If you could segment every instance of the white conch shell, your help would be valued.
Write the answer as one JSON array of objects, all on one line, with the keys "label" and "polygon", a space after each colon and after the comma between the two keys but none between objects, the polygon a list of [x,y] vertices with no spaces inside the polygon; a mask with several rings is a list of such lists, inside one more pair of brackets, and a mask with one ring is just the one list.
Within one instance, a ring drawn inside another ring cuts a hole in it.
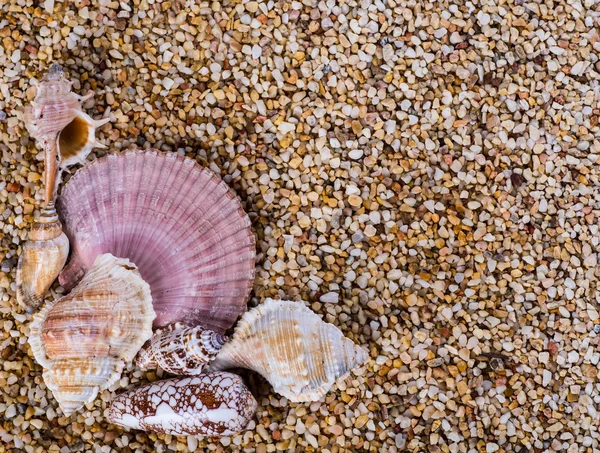
[{"label": "white conch shell", "polygon": [[60,174],[57,179],[57,172],[73,164],[83,162],[91,150],[95,147],[104,147],[95,139],[95,129],[108,122],[108,118],[100,120],[94,120],[82,111],[82,104],[95,94],[91,92],[84,96],[79,96],[71,91],[71,82],[66,79],[60,65],[54,63],[39,85],[37,94],[31,105],[26,107],[24,116],[25,125],[31,136],[37,140],[44,149],[45,155],[45,176],[46,204],[53,200],[60,180]]},{"label": "white conch shell", "polygon": [[201,436],[231,436],[245,429],[257,409],[256,401],[239,376],[231,373],[219,372],[211,374],[204,374],[197,377],[191,377],[158,381],[134,389],[118,396],[112,401],[108,413],[108,421],[124,427],[157,432],[180,436],[184,435]]},{"label": "white conch shell", "polygon": [[155,317],[149,285],[143,281],[135,265],[126,259],[116,258],[108,253],[98,257],[89,271],[71,293],[55,302],[47,305],[34,317],[30,327],[29,342],[36,360],[44,367],[43,379],[59,403],[65,415],[69,415],[93,400],[99,392],[107,388],[119,379],[125,364],[132,361],[135,355],[152,334],[152,322]]},{"label": "white conch shell", "polygon": [[364,363],[369,357],[368,350],[357,345],[349,339],[344,337],[341,331],[333,325],[325,322],[301,302],[266,299],[263,304],[244,314],[237,327],[231,340],[224,345],[217,357],[208,367],[209,371],[215,371],[239,367],[250,369],[258,372],[270,382],[276,392],[295,402],[316,401],[326,394],[338,378]]},{"label": "white conch shell", "polygon": [[140,350],[136,359],[137,366],[143,369],[155,368],[159,367],[170,373],[180,375],[200,375],[204,367],[215,358],[221,348],[225,344],[226,338],[221,334],[199,326],[195,327],[188,327],[181,323],[176,323],[162,329],[157,329],[148,343]]},{"label": "white conch shell", "polygon": [[34,224],[29,234],[29,239],[25,244],[18,263],[16,280],[17,284],[17,300],[30,314],[39,307],[46,293],[66,263],[69,250],[69,242],[67,237],[64,233],[53,203],[52,201],[47,208],[42,209],[40,217]]}]

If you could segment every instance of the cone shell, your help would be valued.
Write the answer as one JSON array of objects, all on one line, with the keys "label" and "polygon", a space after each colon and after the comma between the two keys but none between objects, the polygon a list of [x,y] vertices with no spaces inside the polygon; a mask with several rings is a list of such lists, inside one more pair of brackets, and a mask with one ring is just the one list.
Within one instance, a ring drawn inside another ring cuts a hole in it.
[{"label": "cone shell", "polygon": [[152,322],[155,316],[152,306],[149,286],[142,279],[135,265],[127,260],[105,254],[99,256],[81,282],[71,293],[52,304],[46,305],[34,318],[30,326],[29,342],[36,360],[44,367],[44,381],[59,403],[66,416],[94,400],[98,392],[109,387],[118,380],[126,363],[131,362],[141,347],[152,335]]},{"label": "cone shell", "polygon": [[24,114],[25,126],[32,137],[36,139],[45,151],[45,168],[46,204],[53,199],[60,180],[60,174],[58,168],[63,169],[71,165],[84,162],[86,157],[94,147],[103,147],[95,138],[95,129],[106,123],[110,119],[94,120],[82,111],[82,104],[93,96],[93,91],[82,97],[71,91],[72,82],[67,80],[60,65],[54,64],[39,84],[36,97],[26,109]]},{"label": "cone shell", "polygon": [[194,326],[199,325],[223,334],[244,310],[254,277],[255,246],[249,219],[234,194],[214,173],[197,165],[195,161],[172,153],[165,154],[154,150],[137,150],[107,155],[92,162],[75,174],[64,188],[59,199],[59,212],[73,250],[71,260],[58,279],[67,288],[74,285],[99,254],[106,253],[129,259],[137,265],[144,280],[150,284],[156,317],[155,327],[162,327],[179,322]]},{"label": "cone shell", "polygon": [[317,401],[327,393],[337,379],[368,360],[368,351],[344,337],[341,331],[333,325],[325,322],[301,302],[286,301],[267,299],[264,304],[246,313],[240,321],[231,340],[221,350],[216,359],[209,367],[209,372],[239,367],[257,371],[270,382],[276,392],[295,402]]},{"label": "cone shell", "polygon": [[258,404],[239,376],[230,373],[220,372],[202,376],[158,381],[135,389],[120,395],[112,401],[108,413],[109,422],[125,427],[174,435],[213,436],[228,436],[233,435],[245,429],[256,411]]},{"label": "cone shell", "polygon": [[193,376],[201,374],[203,368],[215,358],[226,340],[223,335],[201,327],[187,327],[182,323],[177,323],[166,328],[156,330],[152,337],[140,351],[136,359],[137,366],[144,370],[159,367],[172,374]]},{"label": "cone shell", "polygon": [[40,217],[34,224],[29,234],[29,239],[25,244],[18,263],[16,280],[17,284],[17,301],[30,313],[38,309],[45,295],[64,266],[68,257],[69,247],[68,239],[64,233],[53,203],[46,208],[42,209]]}]

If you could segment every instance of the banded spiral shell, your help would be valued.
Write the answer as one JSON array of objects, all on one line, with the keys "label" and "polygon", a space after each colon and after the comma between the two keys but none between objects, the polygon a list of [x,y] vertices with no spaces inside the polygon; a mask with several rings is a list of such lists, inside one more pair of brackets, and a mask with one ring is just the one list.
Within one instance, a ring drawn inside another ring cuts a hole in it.
[{"label": "banded spiral shell", "polygon": [[58,203],[59,212],[72,247],[72,258],[58,279],[67,289],[74,285],[99,254],[108,253],[129,259],[137,265],[142,276],[151,288],[154,307],[157,317],[154,327],[162,327],[182,321],[189,325],[200,325],[223,334],[245,309],[247,298],[253,284],[255,251],[249,218],[228,186],[210,171],[201,167],[193,160],[174,153],[164,153],[154,150],[136,150],[108,155],[92,162],[78,171],[64,187]]},{"label": "banded spiral shell", "polygon": [[155,316],[148,284],[144,282],[133,264],[125,259],[117,258],[109,254],[102,254],[96,259],[89,271],[71,293],[55,302],[47,305],[35,315],[31,324],[29,342],[36,360],[44,367],[43,378],[65,414],[69,415],[93,400],[99,392],[109,387],[118,380],[125,365],[132,360],[143,344],[152,334],[152,322]]},{"label": "banded spiral shell", "polygon": [[239,376],[229,373],[221,372],[191,377],[158,381],[135,389],[117,396],[111,403],[108,413],[109,422],[126,427],[175,435],[212,436],[229,436],[244,430],[255,413],[257,406],[256,401]]},{"label": "banded spiral shell", "polygon": [[82,104],[93,96],[93,91],[82,97],[71,91],[72,82],[67,80],[61,67],[55,62],[39,84],[35,99],[26,107],[24,116],[25,126],[32,137],[36,139],[44,149],[45,165],[45,174],[44,178],[46,194],[46,204],[53,200],[60,180],[57,176],[60,170],[77,163],[83,162],[91,150],[95,147],[103,147],[95,139],[95,129],[106,123],[110,119],[94,120],[82,111]]},{"label": "banded spiral shell", "polygon": [[326,394],[338,378],[344,376],[351,370],[362,365],[369,357],[368,351],[344,336],[338,328],[324,321],[301,302],[266,299],[263,304],[245,313],[236,327],[232,339],[224,345],[217,357],[208,367],[209,372],[239,367],[257,371],[271,384],[276,392],[295,402],[316,401]]},{"label": "banded spiral shell", "polygon": [[24,246],[18,262],[16,279],[17,287],[17,301],[30,313],[38,309],[44,297],[66,262],[69,250],[69,242],[62,230],[62,226],[58,218],[53,201],[46,208],[42,209],[40,217],[34,224],[29,233],[29,238]]},{"label": "banded spiral shell", "polygon": [[168,372],[173,374],[190,376],[200,374],[205,366],[214,359],[227,339],[223,335],[201,327],[186,327],[182,322],[155,331],[152,337],[140,351],[136,359],[137,366],[144,370],[159,367]]}]

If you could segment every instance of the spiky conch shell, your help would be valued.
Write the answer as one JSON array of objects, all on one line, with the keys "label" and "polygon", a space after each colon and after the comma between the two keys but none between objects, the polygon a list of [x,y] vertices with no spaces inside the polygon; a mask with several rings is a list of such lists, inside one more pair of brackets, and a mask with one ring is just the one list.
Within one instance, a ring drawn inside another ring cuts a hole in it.
[{"label": "spiky conch shell", "polygon": [[357,345],[333,325],[325,322],[301,302],[266,299],[263,304],[245,313],[236,327],[232,339],[224,345],[214,361],[206,368],[210,372],[239,367],[256,371],[266,378],[276,392],[295,402],[317,401],[326,394],[338,378],[345,376],[349,371],[362,365],[369,357],[368,350]]},{"label": "spiky conch shell", "polygon": [[59,277],[60,283],[67,289],[75,285],[99,253],[108,253],[129,259],[137,265],[142,276],[151,288],[157,328],[180,322],[193,326],[200,325],[216,332],[225,333],[245,310],[248,296],[254,282],[255,242],[250,220],[234,193],[219,177],[193,160],[174,153],[165,153],[150,149],[111,153],[91,162],[77,172],[64,187],[58,201],[58,210],[72,249],[71,259]]},{"label": "spiky conch shell", "polygon": [[199,326],[189,327],[182,323],[176,323],[165,328],[156,330],[150,340],[142,347],[136,358],[136,365],[143,370],[159,367],[171,374],[192,376],[201,374],[204,367],[214,359],[226,341],[226,337],[221,334]]},{"label": "spiky conch shell", "polygon": [[69,250],[69,242],[67,237],[64,233],[52,201],[47,208],[41,209],[41,214],[30,231],[28,240],[24,246],[18,262],[16,279],[17,287],[17,302],[30,313],[39,308],[47,292],[66,263]]},{"label": "spiky conch shell", "polygon": [[108,421],[124,427],[175,435],[211,436],[231,436],[245,429],[256,411],[258,404],[239,376],[231,373],[219,372],[211,374],[203,374],[199,376],[158,381],[134,389],[118,396],[111,402],[108,412]]},{"label": "spiky conch shell", "polygon": [[99,391],[106,389],[118,380],[125,365],[133,360],[135,355],[152,334],[152,322],[155,317],[149,286],[142,279],[135,265],[128,260],[117,258],[109,254],[99,256],[80,283],[71,293],[55,302],[48,304],[34,316],[30,329],[29,341],[35,358],[44,367],[43,378],[65,414],[69,415],[94,400]]},{"label": "spiky conch shell", "polygon": [[71,165],[84,162],[86,157],[94,147],[104,147],[95,139],[95,129],[109,122],[109,118],[94,120],[82,111],[82,104],[93,96],[93,91],[82,97],[71,91],[72,82],[66,79],[62,68],[57,64],[53,64],[38,86],[36,97],[25,109],[24,115],[25,127],[33,138],[37,140],[44,150],[45,169],[44,176],[46,205],[55,198],[56,193],[60,180],[60,171]]}]

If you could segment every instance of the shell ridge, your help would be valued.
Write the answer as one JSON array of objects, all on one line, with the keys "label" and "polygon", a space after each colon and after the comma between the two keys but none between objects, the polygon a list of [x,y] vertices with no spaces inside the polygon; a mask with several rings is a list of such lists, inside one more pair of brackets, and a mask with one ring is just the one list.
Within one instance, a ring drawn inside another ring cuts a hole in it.
[{"label": "shell ridge", "polygon": [[[150,203],[148,207],[154,216],[158,209],[159,203],[163,206],[168,195],[168,189],[165,193],[165,189],[169,187],[168,181],[174,179],[178,169],[174,165],[177,161],[170,162],[169,165],[160,165],[160,161],[158,154],[153,156],[154,163],[153,170],[158,167],[158,172],[153,171],[154,178],[151,179],[153,188],[150,199]],[[156,233],[162,233],[162,230],[152,229],[148,232],[148,226],[150,226],[150,222],[147,222],[143,219],[144,226],[140,237],[145,238],[146,244],[151,246],[153,252],[160,248],[161,241],[156,241]],[[137,256],[138,266],[146,266],[150,260],[154,259],[153,253],[144,253]],[[165,180],[164,184],[161,179]]]},{"label": "shell ridge", "polygon": [[[136,229],[136,240],[131,250],[133,260],[139,267],[145,265],[145,261],[139,254],[146,250],[140,241],[147,240],[147,230],[149,226],[148,222],[145,222],[146,211],[151,208],[152,201],[155,196],[157,177],[156,167],[160,164],[154,153],[149,153],[149,159],[143,159],[141,155],[135,156],[142,161],[141,169],[143,185],[141,185],[140,196],[143,192],[143,202],[139,209],[141,209],[138,226]],[[164,188],[162,185],[160,191]]]},{"label": "shell ridge", "polygon": [[[65,228],[76,244],[81,263],[70,262],[69,272],[77,274],[77,263],[80,269],[89,268],[98,252],[111,252],[128,258],[137,265],[143,278],[150,284],[153,301],[158,316],[155,322],[156,328],[182,319],[224,333],[244,309],[252,284],[243,280],[254,278],[255,236],[243,226],[251,224],[230,188],[211,171],[201,167],[193,160],[172,153],[167,154],[154,150],[137,150],[110,154],[97,159],[76,173],[66,185],[61,196],[72,198],[78,195],[80,184],[90,181],[84,174],[89,172],[97,188],[96,179],[107,181],[108,159],[123,160],[116,169],[119,174],[111,176],[111,182],[122,181],[119,185],[113,184],[109,201],[106,194],[87,194],[93,212],[81,223],[75,218],[73,206],[81,205],[71,200],[60,200],[66,208]],[[103,232],[95,245],[87,241],[92,229],[87,223],[98,211],[97,227]],[[209,223],[201,235],[196,230],[202,215],[210,223],[222,219],[217,225]],[[133,177],[122,178],[131,170],[139,177],[139,187]],[[193,260],[194,253],[206,268],[203,272]],[[72,231],[75,225],[86,230],[86,234]],[[169,187],[181,183],[185,189]],[[196,281],[197,276],[206,277],[206,281]],[[93,175],[89,168],[95,169],[99,176]],[[200,316],[208,316],[209,320],[203,322]],[[197,198],[189,199],[189,194],[196,194]],[[161,194],[160,184],[166,185]],[[131,192],[139,195],[128,198]],[[171,239],[158,241],[158,237]],[[135,168],[131,167],[130,162],[135,162]],[[178,288],[176,292],[168,289]]]},{"label": "shell ridge", "polygon": [[98,392],[109,387],[119,380],[126,363],[132,359],[143,344],[152,334],[152,322],[155,317],[149,286],[141,277],[135,266],[128,260],[106,254],[99,255],[81,281],[71,292],[54,303],[45,307],[35,316],[30,328],[30,345],[36,358],[44,368],[44,379],[58,401],[66,416],[95,399]]},{"label": "shell ridge", "polygon": [[366,351],[344,335],[342,331],[334,325],[326,322],[301,302],[266,299],[264,303],[244,314],[234,332],[232,339],[224,346],[214,362],[208,366],[208,371],[212,371],[240,366],[256,371],[265,377],[276,391],[290,400],[298,402],[315,401],[323,397],[335,383],[338,378],[347,374],[353,369],[363,364],[368,358]]}]

